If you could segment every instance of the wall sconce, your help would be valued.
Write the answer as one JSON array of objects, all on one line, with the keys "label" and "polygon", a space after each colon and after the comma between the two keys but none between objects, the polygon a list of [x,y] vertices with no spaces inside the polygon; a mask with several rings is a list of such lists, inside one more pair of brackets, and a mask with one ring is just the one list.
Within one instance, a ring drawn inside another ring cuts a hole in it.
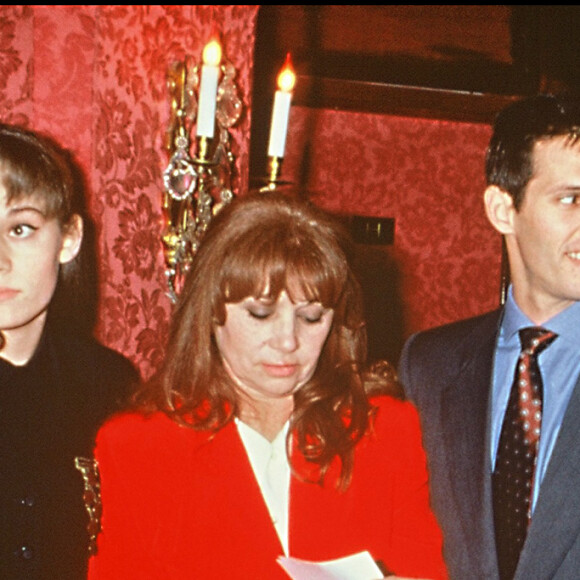
[{"label": "wall sconce", "polygon": [[[233,199],[232,180],[235,170],[235,160],[231,150],[229,129],[236,124],[242,114],[242,104],[235,81],[236,71],[232,64],[223,58],[221,46],[216,39],[212,39],[204,48],[201,64],[191,66],[188,59],[173,64],[169,69],[167,82],[170,99],[170,118],[167,136],[167,148],[170,158],[169,163],[163,175],[165,190],[163,196],[164,229],[162,235],[169,297],[175,302],[183,282],[183,277],[189,268],[202,236],[215,213]],[[196,125],[194,157],[191,152],[192,144],[191,132]]]}]

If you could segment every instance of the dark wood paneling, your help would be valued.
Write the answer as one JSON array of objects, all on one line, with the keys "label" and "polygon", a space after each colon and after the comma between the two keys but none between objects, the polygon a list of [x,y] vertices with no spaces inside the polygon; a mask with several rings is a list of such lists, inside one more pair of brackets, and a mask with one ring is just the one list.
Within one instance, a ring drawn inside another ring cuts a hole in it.
[{"label": "dark wood paneling", "polygon": [[385,83],[371,82],[315,77],[298,76],[294,100],[295,105],[373,113],[474,122],[491,123],[499,110],[519,97],[507,95],[389,84]]},{"label": "dark wood paneling", "polygon": [[290,51],[299,77],[293,104],[305,106],[474,122],[491,123],[496,113],[513,99],[539,91],[580,89],[580,37],[577,32],[580,21],[580,6],[428,5],[417,6],[405,5],[262,5],[258,14],[252,115],[251,174],[257,176],[265,175],[267,138],[276,76],[284,61],[286,54]]}]

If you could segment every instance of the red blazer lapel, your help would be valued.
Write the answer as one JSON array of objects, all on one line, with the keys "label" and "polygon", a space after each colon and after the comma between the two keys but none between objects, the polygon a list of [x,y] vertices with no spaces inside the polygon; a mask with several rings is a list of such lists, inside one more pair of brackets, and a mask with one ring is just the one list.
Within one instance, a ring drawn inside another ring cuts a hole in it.
[{"label": "red blazer lapel", "polygon": [[[196,577],[205,578],[229,577],[244,578],[268,578],[285,577],[275,560],[283,551],[242,442],[233,421],[196,450],[187,469],[188,488],[193,498],[189,506],[181,541],[185,552],[190,545],[189,553],[195,558]],[[232,563],[230,569],[227,563],[228,559]],[[215,538],[224,538],[223,543]]]}]

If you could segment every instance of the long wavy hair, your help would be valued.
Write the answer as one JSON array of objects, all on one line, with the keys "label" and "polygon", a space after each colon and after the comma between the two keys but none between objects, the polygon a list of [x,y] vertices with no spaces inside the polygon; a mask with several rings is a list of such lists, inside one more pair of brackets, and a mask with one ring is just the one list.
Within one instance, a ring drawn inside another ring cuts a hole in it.
[{"label": "long wavy hair", "polygon": [[239,413],[236,390],[223,365],[214,337],[215,326],[225,324],[227,303],[236,303],[249,296],[261,297],[266,287],[271,298],[275,300],[283,289],[292,297],[320,302],[323,306],[334,310],[333,322],[312,378],[295,393],[290,430],[308,468],[297,474],[306,479],[321,482],[336,457],[340,462],[339,486],[345,488],[349,484],[353,467],[354,446],[370,428],[373,409],[368,397],[371,393],[385,392],[401,396],[394,374],[386,362],[373,370],[366,369],[367,345],[361,289],[349,265],[351,254],[350,239],[340,224],[314,205],[283,193],[271,192],[248,194],[236,199],[214,218],[195,257],[172,317],[165,361],[160,371],[139,393],[136,400],[142,409],[161,410],[178,422],[197,429],[218,430]]}]

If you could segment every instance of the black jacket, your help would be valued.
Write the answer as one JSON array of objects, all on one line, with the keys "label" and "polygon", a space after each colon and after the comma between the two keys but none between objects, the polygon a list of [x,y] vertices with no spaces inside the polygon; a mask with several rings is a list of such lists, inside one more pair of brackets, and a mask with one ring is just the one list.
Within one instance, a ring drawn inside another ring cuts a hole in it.
[{"label": "black jacket", "polygon": [[90,339],[63,335],[47,328],[31,361],[24,367],[14,367],[0,359],[0,577],[4,580],[80,580],[86,577],[89,536],[87,529],[89,519],[83,501],[83,477],[75,467],[75,457],[92,457],[94,435],[102,421],[123,403],[138,374],[127,359]]}]

